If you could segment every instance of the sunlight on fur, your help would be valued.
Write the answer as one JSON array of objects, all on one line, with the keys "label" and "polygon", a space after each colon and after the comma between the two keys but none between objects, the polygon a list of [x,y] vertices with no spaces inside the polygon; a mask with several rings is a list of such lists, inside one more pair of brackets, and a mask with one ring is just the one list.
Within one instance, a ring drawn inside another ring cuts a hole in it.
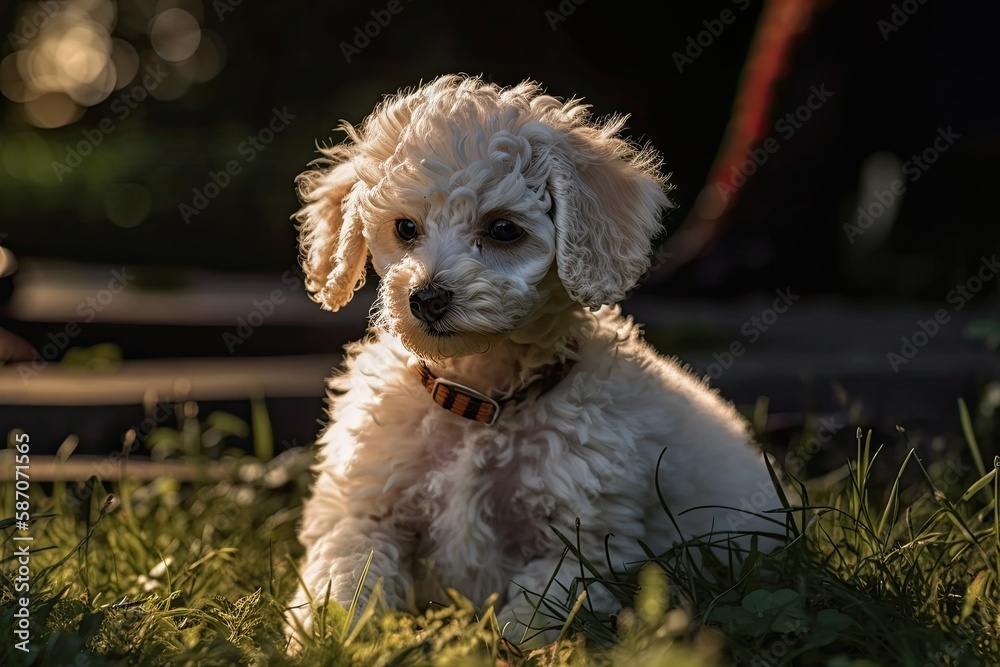
[{"label": "sunlight on fur", "polygon": [[[685,537],[721,530],[746,544],[745,531],[774,531],[773,523],[738,508],[772,481],[742,417],[700,378],[654,351],[616,305],[643,274],[669,202],[659,154],[621,138],[625,116],[595,120],[581,100],[550,97],[533,81],[503,89],[475,77],[447,76],[388,98],[358,127],[345,124],[346,142],[329,148],[296,180],[302,207],[296,215],[308,290],[322,307],[335,312],[352,299],[370,262],[381,279],[368,338],[348,347],[343,366],[330,381],[329,422],[321,434],[314,492],[305,505],[300,538],[306,549],[301,586],[290,611],[308,632],[314,598],[350,605],[369,554],[373,554],[362,601],[380,580],[385,604],[394,609],[443,599],[440,586],[453,587],[476,602],[500,593],[498,616],[506,636],[517,642],[526,636],[534,608],[521,591],[542,591],[551,580],[569,589],[581,569],[556,536],[579,533],[582,552],[603,563],[605,535],[615,570],[637,569],[647,559],[639,541],[660,552]],[[613,615],[621,604],[599,584],[589,585],[589,603]],[[678,522],[672,523],[657,497],[657,483]],[[653,472],[665,449],[658,480]]]}]

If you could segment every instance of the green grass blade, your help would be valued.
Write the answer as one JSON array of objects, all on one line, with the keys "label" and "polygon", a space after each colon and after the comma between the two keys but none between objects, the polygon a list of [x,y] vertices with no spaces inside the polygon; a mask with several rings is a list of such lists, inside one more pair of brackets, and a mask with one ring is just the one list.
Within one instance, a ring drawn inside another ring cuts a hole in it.
[{"label": "green grass blade", "polygon": [[[900,484],[905,470],[910,460],[916,452],[911,448],[900,467],[890,491],[884,511],[878,525],[876,532],[877,537],[883,536],[887,524],[890,520],[890,512],[891,514],[891,525],[895,524],[895,521],[898,514],[899,499],[898,497]],[[886,543],[888,543],[888,535],[885,536]]]},{"label": "green grass blade", "polygon": [[967,502],[973,498],[976,494],[988,485],[994,482],[997,471],[995,468],[983,476],[977,481],[970,486],[962,496],[960,500],[962,502]]},{"label": "green grass blade", "polygon": [[[578,553],[582,553],[581,537],[580,530],[580,521],[578,517],[575,520],[576,546]],[[586,583],[586,579],[582,559],[580,565],[580,581]],[[591,615],[594,612],[592,602],[588,598],[587,601]],[[584,592],[586,592],[586,584],[584,583]]]},{"label": "green grass blade", "polygon": [[[763,458],[770,478],[776,492],[782,508],[790,509],[791,507],[782,484],[780,482],[769,457],[765,455]],[[798,536],[798,531],[791,513],[786,514],[786,526],[791,532],[794,538]]]},{"label": "green grass blade", "polygon": [[667,514],[679,538],[683,541],[684,536],[667,502],[660,486],[660,470],[663,458],[665,456],[667,449],[663,448],[658,458],[655,468],[654,475],[654,485],[658,500],[660,504]]},{"label": "green grass blade", "polygon": [[262,396],[253,396],[251,400],[251,419],[253,427],[254,456],[262,462],[270,462],[274,456],[273,432],[265,401]]},{"label": "green grass blade", "polygon": [[[567,543],[567,548],[564,549],[552,575],[546,585],[541,594],[533,593],[539,599],[533,604],[528,596],[529,591],[523,588],[522,593],[528,603],[532,605],[532,614],[528,621],[525,625],[525,629],[519,642],[522,643],[526,640],[528,633],[539,614],[539,610],[559,572],[569,551],[569,546]],[[566,543],[567,542],[555,528],[550,526],[555,533]]]},{"label": "green grass blade", "polygon": [[972,454],[974,462],[981,477],[987,473],[973,428],[970,415],[964,399],[960,398],[958,400],[960,419],[964,436]]},{"label": "green grass blade", "polygon": [[[370,621],[373,618],[382,595],[383,580],[379,579],[373,587],[372,592],[366,605],[361,615],[351,631],[343,642],[344,647],[349,646],[358,636],[363,629]],[[356,605],[356,600],[352,605],[352,610]],[[353,618],[353,614],[349,614],[349,618]]]},{"label": "green grass blade", "polygon": [[362,571],[361,576],[346,617],[340,635],[342,643],[347,636],[352,624],[361,596],[363,592],[364,584],[374,558],[375,551],[371,550],[365,565]]},{"label": "green grass blade", "polygon": [[564,623],[556,640],[558,642],[562,641],[566,636],[575,618],[579,612],[584,601],[588,597],[586,587],[578,596],[569,613]]},{"label": "green grass blade", "polygon": [[994,569],[994,575],[997,581],[1000,581],[1000,475],[995,474],[1000,466],[1000,456],[994,458],[994,475],[993,479],[994,485],[994,494],[992,503],[993,509],[993,531],[994,543],[993,547],[995,554]]}]

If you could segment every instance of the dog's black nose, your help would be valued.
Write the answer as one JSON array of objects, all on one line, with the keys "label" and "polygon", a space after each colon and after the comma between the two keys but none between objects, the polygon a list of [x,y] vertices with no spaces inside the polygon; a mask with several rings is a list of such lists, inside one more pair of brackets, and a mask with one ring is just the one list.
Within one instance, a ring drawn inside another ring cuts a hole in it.
[{"label": "dog's black nose", "polygon": [[433,323],[442,317],[450,304],[452,297],[452,292],[435,287],[428,287],[413,293],[410,297],[410,308],[413,315],[418,319],[427,323]]}]

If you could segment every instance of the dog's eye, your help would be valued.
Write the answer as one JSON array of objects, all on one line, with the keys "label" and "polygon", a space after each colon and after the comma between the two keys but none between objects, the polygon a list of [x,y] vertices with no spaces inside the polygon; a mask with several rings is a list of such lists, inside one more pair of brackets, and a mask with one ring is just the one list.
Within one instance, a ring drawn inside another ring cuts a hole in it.
[{"label": "dog's eye", "polygon": [[521,237],[525,233],[522,228],[508,220],[504,219],[496,219],[491,224],[489,230],[490,237],[497,241],[506,242],[512,241]]},{"label": "dog's eye", "polygon": [[401,219],[396,221],[396,231],[399,238],[405,241],[409,241],[415,238],[418,233],[417,227],[413,221],[409,219]]}]

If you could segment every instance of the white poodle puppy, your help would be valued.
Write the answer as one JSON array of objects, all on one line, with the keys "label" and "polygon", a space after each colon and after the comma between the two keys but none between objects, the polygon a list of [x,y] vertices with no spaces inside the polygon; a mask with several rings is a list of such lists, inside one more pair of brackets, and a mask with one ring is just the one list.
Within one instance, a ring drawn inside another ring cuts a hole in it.
[{"label": "white poodle puppy", "polygon": [[[521,641],[527,627],[545,626],[525,592],[548,592],[563,599],[582,569],[555,531],[577,542],[591,563],[606,565],[605,536],[615,570],[633,569],[648,558],[639,542],[660,553],[681,539],[716,531],[775,530],[759,513],[759,498],[774,493],[763,459],[738,412],[678,363],[658,355],[616,306],[647,269],[652,240],[661,230],[661,214],[670,207],[657,153],[619,137],[625,117],[594,120],[580,100],[559,101],[529,81],[504,89],[474,77],[446,76],[386,99],[358,128],[343,124],[349,141],[329,149],[297,181],[303,206],[297,215],[307,287],[322,307],[336,312],[364,281],[368,257],[380,278],[371,331],[365,339],[348,347],[343,369],[330,380],[329,424],[320,436],[314,493],[305,505],[300,538],[307,551],[301,571],[304,583],[291,605],[294,625],[309,626],[312,600],[351,604],[370,554],[375,554],[361,590],[364,601],[380,579],[386,603],[394,609],[446,599],[433,584],[451,587],[478,603],[499,592],[499,616],[507,637]],[[596,610],[614,614],[621,605],[601,584],[589,585],[590,599]],[[674,525],[658,498],[657,485],[676,520]]]}]

